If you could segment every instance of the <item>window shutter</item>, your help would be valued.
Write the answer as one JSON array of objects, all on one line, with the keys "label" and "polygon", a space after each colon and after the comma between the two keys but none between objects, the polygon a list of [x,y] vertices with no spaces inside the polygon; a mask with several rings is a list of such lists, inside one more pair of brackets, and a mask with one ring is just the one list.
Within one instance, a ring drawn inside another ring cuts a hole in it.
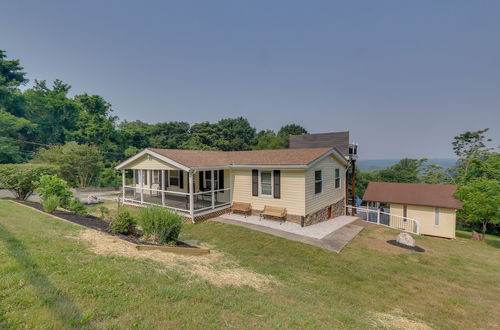
[{"label": "window shutter", "polygon": [[200,171],[199,174],[199,187],[200,191],[204,191],[204,171]]},{"label": "window shutter", "polygon": [[184,171],[180,170],[179,171],[179,188],[182,189],[183,189],[184,185]]},{"label": "window shutter", "polygon": [[219,170],[218,178],[219,182],[219,189],[223,189],[225,188],[224,185],[224,170]]},{"label": "window shutter", "polygon": [[164,181],[165,179],[165,188],[169,186],[169,172],[170,172],[169,170],[165,170]]},{"label": "window shutter", "polygon": [[274,179],[274,198],[280,199],[280,170],[275,170],[273,171]]},{"label": "window shutter", "polygon": [[252,196],[258,196],[258,174],[259,176],[258,170],[252,170]]}]

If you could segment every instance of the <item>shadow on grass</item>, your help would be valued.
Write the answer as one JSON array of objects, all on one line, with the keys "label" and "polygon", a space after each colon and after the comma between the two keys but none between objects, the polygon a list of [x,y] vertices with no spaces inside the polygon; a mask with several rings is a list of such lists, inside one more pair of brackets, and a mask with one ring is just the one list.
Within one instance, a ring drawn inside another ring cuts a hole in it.
[{"label": "shadow on grass", "polygon": [[63,322],[71,327],[82,325],[89,321],[86,317],[82,317],[81,313],[72,301],[59,289],[54,286],[45,275],[40,272],[22,242],[14,236],[0,223],[0,240],[6,245],[8,254],[20,265],[28,283],[32,284],[36,290],[39,300],[46,306],[51,309],[56,316]]}]

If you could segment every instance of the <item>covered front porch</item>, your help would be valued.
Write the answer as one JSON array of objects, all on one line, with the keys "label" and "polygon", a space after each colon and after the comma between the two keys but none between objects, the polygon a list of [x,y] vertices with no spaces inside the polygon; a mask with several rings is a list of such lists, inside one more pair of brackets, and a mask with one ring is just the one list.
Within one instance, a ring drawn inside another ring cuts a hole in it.
[{"label": "covered front porch", "polygon": [[193,169],[167,160],[158,159],[146,154],[134,160],[121,164],[118,168],[122,174],[122,191],[121,202],[124,204],[140,206],[159,206],[169,208],[193,219],[197,217],[229,207],[231,203],[231,194],[229,169],[224,167],[200,168]]}]

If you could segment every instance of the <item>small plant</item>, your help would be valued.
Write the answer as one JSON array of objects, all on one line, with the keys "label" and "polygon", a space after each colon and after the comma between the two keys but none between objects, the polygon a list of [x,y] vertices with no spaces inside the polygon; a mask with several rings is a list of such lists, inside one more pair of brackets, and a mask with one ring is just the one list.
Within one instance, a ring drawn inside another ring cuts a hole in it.
[{"label": "small plant", "polygon": [[88,214],[87,208],[85,206],[80,200],[74,197],[73,197],[65,208],[73,213],[77,215],[83,216],[87,216]]},{"label": "small plant", "polygon": [[157,243],[166,244],[175,244],[181,231],[183,222],[181,216],[167,209],[158,207],[149,207],[147,208],[142,208],[139,212],[139,216],[138,220],[143,232],[144,236],[149,237],[156,241]]},{"label": "small plant", "polygon": [[107,207],[103,206],[100,206],[99,209],[100,214],[102,219],[104,219],[108,217],[109,217],[110,213],[110,211]]},{"label": "small plant", "polygon": [[51,213],[55,211],[59,205],[60,204],[60,200],[58,196],[52,195],[49,196],[42,200],[42,206],[44,210],[45,211]]},{"label": "small plant", "polygon": [[115,220],[109,224],[109,231],[113,233],[117,233],[127,235],[133,233],[135,230],[135,220],[131,214],[128,210],[121,208]]}]

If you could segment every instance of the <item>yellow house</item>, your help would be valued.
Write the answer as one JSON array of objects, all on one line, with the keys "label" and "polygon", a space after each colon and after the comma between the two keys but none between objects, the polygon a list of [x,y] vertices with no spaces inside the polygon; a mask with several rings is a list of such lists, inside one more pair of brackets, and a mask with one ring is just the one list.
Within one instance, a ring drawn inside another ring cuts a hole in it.
[{"label": "yellow house", "polygon": [[[461,209],[460,201],[456,199],[453,195],[456,189],[456,185],[424,184],[398,183],[377,182],[370,182],[363,197],[364,201],[377,203],[379,207],[381,203],[389,206],[389,213],[404,218],[416,219],[419,223],[420,234],[448,238],[455,238],[456,218],[456,210]],[[399,226],[405,226],[402,222]]]},{"label": "yellow house", "polygon": [[[209,151],[147,148],[118,165],[116,169],[122,171],[123,190],[122,203],[141,206],[158,205],[173,209],[195,221],[219,215],[227,210],[233,202],[250,202],[253,214],[258,214],[267,206],[286,208],[286,220],[306,225],[314,224],[345,213],[346,182],[345,177],[348,164],[344,155],[334,148],[320,148],[244,151]],[[127,177],[131,179],[129,183]]]}]

